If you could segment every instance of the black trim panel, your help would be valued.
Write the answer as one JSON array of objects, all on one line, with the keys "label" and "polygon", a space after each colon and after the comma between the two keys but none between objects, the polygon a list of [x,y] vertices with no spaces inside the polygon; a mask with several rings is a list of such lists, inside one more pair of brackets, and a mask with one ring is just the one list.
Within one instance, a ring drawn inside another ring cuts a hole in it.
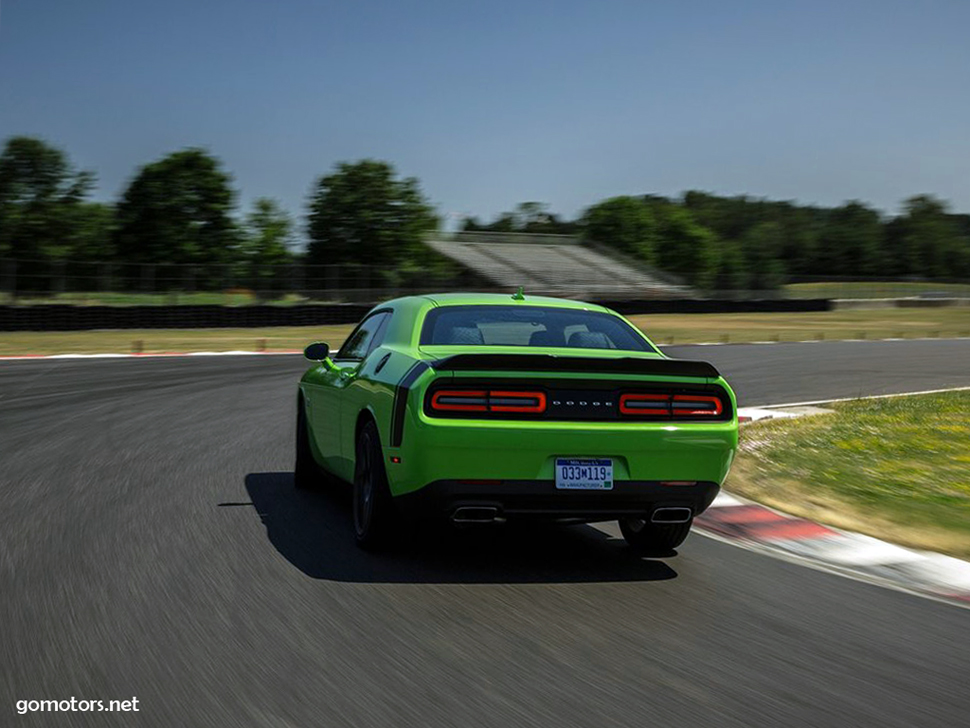
[{"label": "black trim panel", "polygon": [[403,440],[403,433],[409,389],[414,383],[429,367],[428,363],[419,360],[407,372],[396,387],[392,409],[391,438],[390,447],[400,447]]},{"label": "black trim panel", "polygon": [[467,371],[472,370],[500,370],[616,373],[715,378],[719,376],[719,371],[711,364],[705,361],[658,358],[642,358],[626,357],[617,359],[579,356],[563,356],[551,354],[459,354],[433,361],[432,366],[437,370]]}]

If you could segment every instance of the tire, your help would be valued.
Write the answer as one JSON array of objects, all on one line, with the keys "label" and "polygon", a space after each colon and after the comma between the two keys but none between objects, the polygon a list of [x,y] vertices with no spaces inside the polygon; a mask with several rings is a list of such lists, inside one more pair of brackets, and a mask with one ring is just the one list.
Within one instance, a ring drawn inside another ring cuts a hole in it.
[{"label": "tire", "polygon": [[395,508],[390,495],[381,445],[376,425],[371,421],[365,424],[358,436],[357,442],[353,491],[353,518],[357,546],[368,551],[378,551],[388,547],[395,532]]},{"label": "tire", "polygon": [[642,518],[624,518],[619,521],[620,529],[624,538],[629,546],[640,555],[663,555],[668,554],[683,543],[689,533],[692,523],[692,519],[684,523],[666,524],[653,524]]},{"label": "tire", "polygon": [[303,400],[299,398],[297,409],[296,440],[296,448],[294,472],[294,484],[297,489],[308,490],[316,487],[321,479],[321,473],[313,458],[310,448],[309,435],[306,419],[305,408]]}]

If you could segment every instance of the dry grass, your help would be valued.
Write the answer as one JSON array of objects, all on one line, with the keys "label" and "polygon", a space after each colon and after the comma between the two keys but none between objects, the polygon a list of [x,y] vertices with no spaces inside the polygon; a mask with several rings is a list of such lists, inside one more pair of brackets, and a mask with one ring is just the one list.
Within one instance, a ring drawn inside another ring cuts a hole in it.
[{"label": "dry grass", "polygon": [[248,328],[236,329],[144,329],[65,332],[0,332],[0,355],[83,353],[126,353],[139,350],[148,353],[247,350],[261,350],[276,351],[301,350],[311,341],[325,341],[336,347],[344,340],[353,327],[349,325],[333,326]]},{"label": "dry grass", "polygon": [[804,283],[789,284],[783,287],[787,298],[886,298],[918,296],[928,294],[956,297],[970,296],[970,282],[955,284],[930,281],[915,282],[903,281],[832,281],[828,282]]},{"label": "dry grass", "polygon": [[[769,340],[792,341],[821,338],[834,339],[942,336],[970,336],[970,307],[947,308],[850,310],[812,313],[716,314],[655,314],[631,316],[631,320],[659,344],[678,344],[725,341],[734,343]],[[139,341],[144,352],[252,350],[264,347],[269,350],[300,350],[310,341],[323,340],[335,347],[342,342],[352,327],[346,325],[294,327],[228,329],[160,329],[65,332],[0,332],[0,355],[76,353],[129,353]]]},{"label": "dry grass", "polygon": [[812,313],[668,314],[637,315],[628,317],[658,344],[707,342],[796,341],[816,339],[897,338],[970,336],[970,307],[940,307],[942,308],[840,310]]}]

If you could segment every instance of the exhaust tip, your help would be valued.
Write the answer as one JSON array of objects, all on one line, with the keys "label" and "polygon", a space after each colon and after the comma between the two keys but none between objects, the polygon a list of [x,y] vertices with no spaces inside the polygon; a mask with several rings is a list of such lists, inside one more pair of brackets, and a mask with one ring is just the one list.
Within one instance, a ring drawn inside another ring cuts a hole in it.
[{"label": "exhaust tip", "polygon": [[651,523],[670,524],[685,523],[691,520],[693,514],[691,508],[685,507],[663,507],[655,509],[651,517]]},{"label": "exhaust tip", "polygon": [[498,517],[498,508],[491,506],[464,506],[456,509],[452,515],[451,519],[453,523],[490,523],[496,521]]}]

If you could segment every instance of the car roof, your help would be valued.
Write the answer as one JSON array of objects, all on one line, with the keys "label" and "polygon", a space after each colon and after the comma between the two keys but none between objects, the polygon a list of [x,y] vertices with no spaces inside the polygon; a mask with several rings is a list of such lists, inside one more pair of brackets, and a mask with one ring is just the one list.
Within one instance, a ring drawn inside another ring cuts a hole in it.
[{"label": "car roof", "polygon": [[581,301],[552,297],[531,295],[527,293],[520,299],[514,299],[511,294],[462,292],[428,294],[419,297],[430,301],[437,306],[470,305],[531,305],[582,310],[608,311],[601,305]]}]

